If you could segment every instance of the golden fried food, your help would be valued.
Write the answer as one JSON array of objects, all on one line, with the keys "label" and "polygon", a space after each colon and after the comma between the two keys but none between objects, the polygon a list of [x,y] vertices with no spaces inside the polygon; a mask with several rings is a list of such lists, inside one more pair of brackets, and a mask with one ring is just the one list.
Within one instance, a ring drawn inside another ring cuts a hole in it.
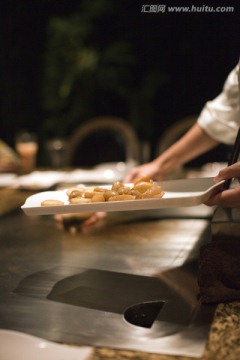
[{"label": "golden fried food", "polygon": [[63,202],[59,200],[55,200],[47,199],[49,200],[45,200],[41,202],[41,206],[57,206],[64,205],[64,202]]},{"label": "golden fried food", "polygon": [[117,191],[117,193],[119,189],[125,186],[122,182],[117,182],[119,181],[115,182],[112,184],[112,190]]},{"label": "golden fried food", "polygon": [[78,190],[74,189],[67,193],[69,197],[70,203],[108,202],[115,201],[122,201],[143,199],[160,198],[164,195],[161,186],[155,185],[153,181],[150,176],[146,175],[138,179],[134,182],[133,186],[127,185],[123,183],[118,181],[113,183],[110,189],[104,187],[82,188]]},{"label": "golden fried food", "polygon": [[121,194],[117,195],[110,197],[108,201],[122,201],[131,200],[135,200],[136,197],[132,195],[126,194]]},{"label": "golden fried food", "polygon": [[108,201],[110,197],[116,196],[118,194],[117,191],[116,191],[109,189],[110,190],[106,189],[104,193],[105,200]]},{"label": "golden fried food", "polygon": [[91,199],[91,202],[105,202],[105,198],[103,192],[94,192],[94,193]]},{"label": "golden fried food", "polygon": [[134,189],[138,191],[143,194],[144,193],[148,190],[154,187],[154,184],[150,182],[142,181],[140,182],[139,182],[135,184],[134,185]]},{"label": "golden fried food", "polygon": [[134,181],[134,185],[135,185],[141,182],[148,182],[153,184],[153,181],[149,175],[145,175],[139,178]]},{"label": "golden fried food", "polygon": [[104,192],[107,190],[104,188],[98,187],[94,187],[93,191],[96,192]]},{"label": "golden fried food", "polygon": [[152,187],[148,189],[143,193],[142,194],[142,198],[144,199],[157,197],[161,197],[163,196],[163,192],[160,186],[152,186]]},{"label": "golden fried food", "polygon": [[[164,193],[160,185],[156,185],[150,177],[151,176],[146,175],[136,180],[133,185],[127,185],[121,182],[114,182],[110,188],[102,187],[86,187],[72,188],[67,190],[67,194],[68,198],[70,204],[81,204],[101,202],[123,201],[143,199],[150,199],[159,198],[163,197]],[[57,200],[46,200],[40,205],[44,206],[63,205],[63,203]]]},{"label": "golden fried food", "polygon": [[70,204],[78,204],[91,203],[91,199],[82,197],[76,197],[74,198],[70,198],[69,200]]}]

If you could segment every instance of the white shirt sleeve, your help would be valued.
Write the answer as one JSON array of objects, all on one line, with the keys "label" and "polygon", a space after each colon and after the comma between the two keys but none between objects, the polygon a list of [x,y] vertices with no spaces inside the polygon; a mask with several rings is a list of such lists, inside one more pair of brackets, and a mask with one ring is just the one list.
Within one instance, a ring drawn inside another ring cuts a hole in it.
[{"label": "white shirt sleeve", "polygon": [[228,76],[224,84],[221,94],[211,101],[208,101],[205,105],[199,116],[198,121],[199,126],[204,130],[214,139],[222,143],[229,144],[233,144],[235,140],[240,123],[240,98],[238,82],[239,63],[231,72]]}]

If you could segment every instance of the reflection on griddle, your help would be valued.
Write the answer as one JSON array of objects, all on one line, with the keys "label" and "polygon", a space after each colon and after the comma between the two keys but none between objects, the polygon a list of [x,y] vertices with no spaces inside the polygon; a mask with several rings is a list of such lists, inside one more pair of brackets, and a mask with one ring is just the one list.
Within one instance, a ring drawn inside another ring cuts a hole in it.
[{"label": "reflection on griddle", "polygon": [[[153,318],[152,323],[156,320],[183,325],[187,325],[191,314],[191,307],[183,297],[172,287],[158,277],[151,277],[93,269],[79,268],[64,266],[66,267],[56,267],[43,271],[34,273],[22,280],[14,292],[19,295],[37,298],[47,301],[56,302],[77,307],[124,315],[128,309],[135,308],[136,304],[152,303],[153,304],[161,304],[161,309],[158,305],[158,312],[155,305],[151,310]],[[179,307],[183,311],[174,311]],[[162,303],[164,305],[162,310]]]}]

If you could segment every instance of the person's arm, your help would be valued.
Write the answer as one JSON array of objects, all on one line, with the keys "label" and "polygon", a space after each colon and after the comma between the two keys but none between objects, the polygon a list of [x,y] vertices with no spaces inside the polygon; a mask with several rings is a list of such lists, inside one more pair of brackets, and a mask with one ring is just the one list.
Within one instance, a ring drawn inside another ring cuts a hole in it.
[{"label": "person's arm", "polygon": [[237,65],[230,73],[225,82],[221,93],[216,97],[213,100],[207,101],[200,114],[197,121],[200,127],[206,131],[211,137],[220,142],[226,144],[230,145],[234,143],[238,129],[240,125],[240,115],[239,100],[240,102],[239,91],[238,77],[239,71],[239,65]]},{"label": "person's arm", "polygon": [[227,144],[233,144],[240,124],[239,96],[238,79],[239,65],[237,65],[230,73],[226,80],[223,88],[221,94],[211,101],[206,103],[195,125],[178,141],[157,158],[150,162],[134,168],[128,175],[124,181],[131,182],[137,178],[146,174],[151,175],[154,179],[159,180],[163,179],[166,175],[180,165],[182,165],[211,149],[221,142]]},{"label": "person's arm", "polygon": [[[236,208],[240,208],[240,186],[236,186],[235,188],[230,188],[232,189],[225,190],[217,194],[207,201],[205,204],[209,206],[213,206],[216,205],[224,207]],[[222,169],[214,179],[215,182],[217,182],[234,178],[240,178],[240,162],[238,162],[228,167]]]},{"label": "person's arm", "polygon": [[213,139],[196,123],[183,137],[170,147],[167,150],[152,161],[134,168],[130,172],[126,177],[125,182],[132,182],[136,179],[146,174],[150,175],[153,179],[157,180],[161,180],[169,173],[179,166],[184,164],[218,145],[220,143]]}]

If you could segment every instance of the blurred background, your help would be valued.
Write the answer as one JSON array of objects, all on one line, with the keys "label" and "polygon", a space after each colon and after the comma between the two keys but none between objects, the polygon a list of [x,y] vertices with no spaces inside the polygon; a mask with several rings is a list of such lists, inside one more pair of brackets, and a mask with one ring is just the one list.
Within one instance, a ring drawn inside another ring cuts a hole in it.
[{"label": "blurred background", "polygon": [[[224,80],[232,68],[237,64],[239,57],[239,14],[235,1],[224,2],[226,6],[235,6],[234,12],[212,13],[208,12],[180,13],[142,11],[143,5],[156,4],[171,6],[204,6],[196,1],[181,1],[157,0],[152,2],[127,0],[2,0],[1,27],[2,48],[0,55],[1,86],[0,109],[0,137],[13,147],[15,134],[22,129],[37,132],[39,141],[39,165],[45,165],[43,146],[50,138],[67,138],[78,125],[93,117],[109,115],[123,118],[133,126],[141,142],[149,144],[150,156],[154,156],[158,140],[165,129],[183,117],[199,114],[206,101],[215,97],[221,91]],[[218,149],[214,155],[220,161],[225,161],[219,154]],[[208,0],[204,5],[213,6]],[[224,6],[219,3],[214,6]]]}]

